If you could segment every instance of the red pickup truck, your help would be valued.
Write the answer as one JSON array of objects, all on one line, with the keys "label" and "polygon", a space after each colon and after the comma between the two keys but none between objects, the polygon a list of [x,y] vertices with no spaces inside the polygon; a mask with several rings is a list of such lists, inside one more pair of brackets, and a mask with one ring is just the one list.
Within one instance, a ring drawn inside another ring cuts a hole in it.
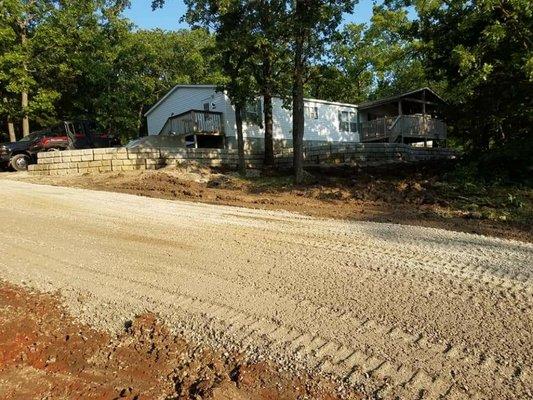
[{"label": "red pickup truck", "polygon": [[19,171],[26,170],[28,165],[36,162],[36,153],[44,151],[106,147],[111,147],[120,146],[120,139],[101,131],[97,128],[96,124],[90,121],[79,121],[73,122],[65,121],[53,127],[34,132],[27,136],[16,142],[0,144],[0,168],[10,167]]},{"label": "red pickup truck", "polygon": [[120,145],[120,140],[114,136],[108,134],[99,130],[94,122],[90,121],[82,121],[72,122],[64,121],[64,122],[48,130],[46,134],[42,136],[30,146],[29,151],[33,153],[44,151],[57,150],[63,150],[71,148],[91,148],[112,147]]}]

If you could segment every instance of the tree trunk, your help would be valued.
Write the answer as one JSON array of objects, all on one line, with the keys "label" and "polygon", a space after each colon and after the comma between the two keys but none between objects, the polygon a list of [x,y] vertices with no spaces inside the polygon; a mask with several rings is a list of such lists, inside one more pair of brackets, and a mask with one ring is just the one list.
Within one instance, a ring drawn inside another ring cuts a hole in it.
[{"label": "tree trunk", "polygon": [[306,30],[303,26],[305,17],[305,5],[303,0],[297,0],[296,5],[295,16],[297,27],[295,34],[294,59],[293,82],[292,96],[293,116],[293,166],[295,183],[299,184],[303,182],[304,173],[303,168],[303,146],[304,124],[304,76],[305,70],[304,47],[306,36]]},{"label": "tree trunk", "polygon": [[[21,94],[21,104],[23,113],[22,126],[22,130],[23,136],[28,136],[30,132],[29,119],[27,114],[28,102],[28,93],[26,89],[24,89]],[[21,38],[21,42],[22,46],[25,46],[27,39],[26,32],[27,22],[25,22],[22,29]],[[25,71],[28,69],[27,65],[25,61],[23,66]]]},{"label": "tree trunk", "polygon": [[11,119],[8,116],[7,122],[8,126],[8,130],[10,141],[11,142],[15,142],[16,140],[16,136],[15,132],[14,125]]},{"label": "tree trunk", "polygon": [[[270,166],[274,165],[274,131],[272,118],[272,97],[273,93],[272,84],[272,65],[271,52],[268,46],[264,46],[262,51],[263,55],[262,79],[263,83],[263,96],[264,108],[263,112],[265,119],[265,166]],[[263,24],[265,25],[264,29],[269,29],[266,25],[270,23],[270,19],[267,14],[265,14]]]},{"label": "tree trunk", "polygon": [[240,174],[244,176],[246,172],[246,169],[244,157],[244,140],[243,136],[242,115],[242,106],[239,104],[235,104],[235,112],[237,132],[238,161],[238,170]]},{"label": "tree trunk", "polygon": [[29,119],[28,114],[27,116],[28,98],[28,94],[25,90],[24,92],[22,92],[21,100],[21,104],[23,111],[24,115],[23,113],[22,126],[23,136],[28,136],[30,132]]},{"label": "tree trunk", "polygon": [[142,135],[142,129],[144,121],[143,118],[144,104],[140,104],[142,105],[139,107],[137,119],[137,137],[141,137]]},{"label": "tree trunk", "polygon": [[265,130],[264,138],[265,140],[265,149],[264,166],[274,166],[274,159],[273,136],[273,119],[272,98],[271,93],[264,93],[264,108]]}]

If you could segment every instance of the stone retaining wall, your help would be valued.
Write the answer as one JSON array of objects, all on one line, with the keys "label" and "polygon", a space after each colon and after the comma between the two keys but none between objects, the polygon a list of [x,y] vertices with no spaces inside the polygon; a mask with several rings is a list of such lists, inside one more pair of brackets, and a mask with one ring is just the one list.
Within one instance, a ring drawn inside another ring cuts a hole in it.
[{"label": "stone retaining wall", "polygon": [[[313,165],[327,163],[337,164],[342,163],[355,163],[360,164],[379,163],[400,162],[402,161],[411,162],[440,159],[449,159],[457,157],[457,151],[446,148],[414,147],[410,145],[397,143],[329,143],[323,145],[310,147],[304,149],[304,157],[306,164]],[[287,148],[282,150],[279,156],[279,163],[292,162],[292,148]]]},{"label": "stone retaining wall", "polygon": [[[217,149],[180,149],[176,148],[168,149],[137,149],[115,148],[103,148],[101,149],[89,149],[45,152],[37,154],[37,164],[29,166],[28,170],[33,174],[54,175],[62,175],[119,171],[126,171],[156,169],[169,165],[178,165],[188,163],[196,163],[208,166],[223,166],[236,169],[238,160],[236,151]],[[248,168],[261,168],[263,154],[246,154],[245,159]]]},{"label": "stone retaining wall", "polygon": [[[232,149],[196,149],[174,148],[148,149],[104,148],[96,149],[57,151],[38,153],[37,158],[37,164],[29,166],[29,172],[33,174],[52,175],[60,175],[156,169],[169,165],[180,165],[194,163],[207,166],[225,167],[233,169],[237,169],[238,159],[237,151]],[[316,147],[306,148],[304,152],[305,163],[309,165],[327,163],[355,163],[362,164],[452,158],[457,154],[450,149],[438,148],[418,148],[402,144],[368,144],[352,143],[350,144],[332,144]],[[247,168],[262,168],[263,153],[246,151],[245,158]],[[286,149],[276,156],[276,163],[279,168],[290,168],[292,164],[292,149]]]}]

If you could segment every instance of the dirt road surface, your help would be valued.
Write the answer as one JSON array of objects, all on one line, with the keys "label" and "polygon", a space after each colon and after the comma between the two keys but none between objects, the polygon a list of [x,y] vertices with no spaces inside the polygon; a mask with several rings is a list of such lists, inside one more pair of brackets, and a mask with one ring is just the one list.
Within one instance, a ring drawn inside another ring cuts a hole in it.
[{"label": "dirt road surface", "polygon": [[219,348],[244,350],[252,359],[270,358],[286,368],[302,368],[337,377],[377,398],[531,398],[533,383],[533,244],[428,228],[374,223],[318,219],[286,212],[256,210],[155,199],[113,193],[3,181],[0,188],[0,278],[46,291],[61,290],[70,310],[82,320],[100,328],[119,329],[135,315],[148,311],[157,312],[172,328]]}]

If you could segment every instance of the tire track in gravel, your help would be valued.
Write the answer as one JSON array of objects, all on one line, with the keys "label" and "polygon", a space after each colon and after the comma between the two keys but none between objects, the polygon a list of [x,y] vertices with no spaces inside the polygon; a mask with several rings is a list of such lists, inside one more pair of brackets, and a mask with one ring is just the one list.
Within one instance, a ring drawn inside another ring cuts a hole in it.
[{"label": "tire track in gravel", "polygon": [[[314,219],[292,214],[145,199],[124,195],[16,184],[0,202],[1,209],[30,187],[38,193],[12,207],[10,218],[0,217],[0,225],[11,229],[0,230],[1,246],[0,276],[17,282],[22,279],[44,290],[62,288],[74,311],[97,324],[122,321],[134,312],[148,308],[161,313],[172,323],[213,344],[246,348],[252,357],[271,357],[287,366],[303,367],[332,375],[377,394],[405,398],[528,397],[532,386],[531,355],[531,245],[431,229],[389,225],[348,223]],[[465,301],[472,306],[472,320],[508,342],[502,344],[482,330],[462,329],[452,311],[461,315],[468,311]],[[32,225],[46,230],[49,236],[35,234],[15,243]],[[50,211],[46,201],[52,197],[59,209]],[[405,311],[393,305],[394,298],[404,303]],[[514,327],[517,333],[505,332],[504,326]],[[77,300],[81,293],[90,297],[82,301]],[[424,290],[435,295],[423,298]],[[64,204],[68,215],[59,212]]]},{"label": "tire track in gravel", "polygon": [[[347,347],[337,342],[315,335],[310,335],[296,328],[283,325],[220,305],[197,300],[191,297],[179,295],[163,306],[168,307],[178,307],[188,313],[193,312],[205,316],[210,322],[216,320],[223,325],[216,328],[234,343],[237,348],[256,347],[251,344],[267,340],[264,344],[279,353],[278,357],[287,357],[287,349],[305,360],[308,367],[339,376],[346,376],[350,384],[362,384],[370,377],[376,381],[394,380],[395,394],[409,397],[423,392],[425,398],[437,398],[451,392],[453,383],[423,369],[394,363],[375,356],[371,353]],[[165,297],[172,294],[159,287],[131,279],[125,279],[131,285],[131,289],[125,290],[123,278],[88,268],[81,268],[72,263],[64,266],[69,268],[54,268],[55,273],[69,280],[79,275],[68,271],[82,270],[91,273],[95,279],[78,278],[78,283],[82,283],[81,287],[98,284],[103,274],[106,278],[105,287],[113,293],[108,299],[114,299],[114,293],[119,292],[126,297],[133,297],[141,290],[146,290],[147,285],[151,292],[158,291]],[[345,315],[337,316],[357,329],[371,327],[376,334],[388,334],[387,340],[393,340],[400,337],[408,343],[420,345],[422,338],[410,335],[406,338],[404,333],[394,330],[385,332],[382,327],[376,326],[373,321],[350,321]],[[492,359],[486,358],[482,365],[493,367],[483,369],[494,376],[500,375],[505,379],[510,379],[513,372],[498,364]],[[451,364],[459,368],[458,361],[466,364],[468,355],[462,354],[460,359],[457,354]],[[455,349],[444,348],[438,351],[451,355]],[[391,394],[392,387],[389,391],[381,390],[380,395]],[[361,339],[362,335],[356,335],[357,340]],[[192,329],[198,329],[198,326],[192,325]],[[21,258],[21,262],[30,262]],[[161,303],[160,296],[157,301]],[[201,324],[200,329],[205,327]]]}]

